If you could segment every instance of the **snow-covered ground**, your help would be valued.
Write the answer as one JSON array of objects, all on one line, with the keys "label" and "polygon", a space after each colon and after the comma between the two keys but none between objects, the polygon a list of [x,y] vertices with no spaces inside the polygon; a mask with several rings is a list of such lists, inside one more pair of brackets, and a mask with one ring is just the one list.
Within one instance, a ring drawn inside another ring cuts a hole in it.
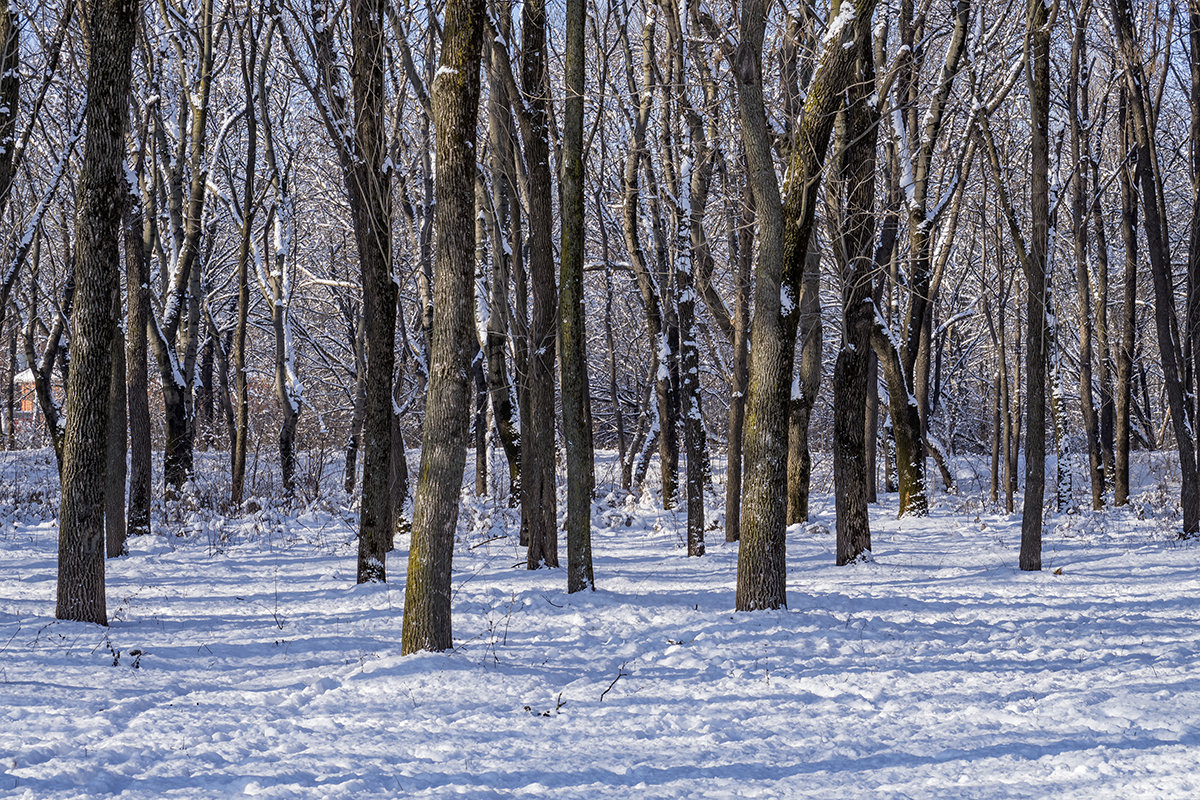
[{"label": "snow-covered ground", "polygon": [[389,561],[392,584],[354,587],[355,541],[347,512],[325,501],[291,517],[264,510],[247,519],[201,521],[132,542],[132,556],[108,562],[109,629],[54,621],[56,530],[35,484],[54,480],[44,454],[0,461],[6,488],[0,505],[0,796],[26,798],[392,797],[715,798],[1200,798],[1200,548],[1174,540],[1171,495],[1145,470],[1138,503],[1129,509],[1048,518],[1043,573],[1024,574],[1015,569],[1020,519],[984,507],[975,486],[937,499],[929,519],[895,521],[894,498],[872,513],[874,563],[833,567],[832,498],[817,496],[813,525],[789,531],[789,610],[734,614],[736,548],[711,533],[708,556],[686,558],[680,516],[608,498],[596,502],[596,593],[566,596],[562,570],[527,572],[512,532],[512,512],[469,500],[455,557],[454,652],[399,657],[406,540]]}]

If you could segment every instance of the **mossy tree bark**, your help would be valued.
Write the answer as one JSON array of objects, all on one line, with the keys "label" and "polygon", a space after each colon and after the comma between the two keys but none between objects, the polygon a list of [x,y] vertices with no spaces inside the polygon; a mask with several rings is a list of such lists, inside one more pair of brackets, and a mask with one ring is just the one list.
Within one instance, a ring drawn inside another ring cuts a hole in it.
[{"label": "mossy tree bark", "polygon": [[785,529],[787,413],[801,289],[814,219],[818,187],[835,115],[853,74],[857,41],[870,35],[875,0],[843,0],[822,41],[788,164],[785,202],[781,201],[766,121],[762,81],[762,48],[768,7],[760,0],[744,2],[741,20],[742,38],[736,56],[735,70],[752,188],[759,222],[759,251],[748,399],[744,439],[746,466],[741,518],[736,607],[740,610],[786,607]]},{"label": "mossy tree bark", "polygon": [[468,425],[470,416],[469,363],[475,331],[474,317],[475,233],[474,225],[475,137],[479,99],[480,49],[484,10],[483,0],[448,0],[445,10],[442,49],[432,93],[432,107],[436,141],[436,213],[437,241],[430,371],[407,577],[401,653],[450,649],[452,642],[450,598],[452,553],[459,512],[459,497],[465,466]]}]

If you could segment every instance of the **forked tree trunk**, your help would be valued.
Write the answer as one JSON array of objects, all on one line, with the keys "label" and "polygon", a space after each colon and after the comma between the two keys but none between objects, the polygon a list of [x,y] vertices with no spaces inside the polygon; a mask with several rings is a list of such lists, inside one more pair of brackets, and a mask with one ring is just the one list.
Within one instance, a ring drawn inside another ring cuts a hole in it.
[{"label": "forked tree trunk", "polygon": [[[786,203],[781,202],[766,121],[762,80],[762,44],[768,7],[758,0],[748,0],[742,5],[742,35],[735,66],[742,122],[759,226],[759,252],[745,440],[746,473],[742,506],[736,606],[740,610],[786,607],[785,527],[786,515],[786,421],[801,290],[812,232],[819,182],[835,114],[853,74],[856,41],[869,36],[876,0],[843,0],[822,42],[789,163]],[[790,309],[781,301],[789,296]]]}]

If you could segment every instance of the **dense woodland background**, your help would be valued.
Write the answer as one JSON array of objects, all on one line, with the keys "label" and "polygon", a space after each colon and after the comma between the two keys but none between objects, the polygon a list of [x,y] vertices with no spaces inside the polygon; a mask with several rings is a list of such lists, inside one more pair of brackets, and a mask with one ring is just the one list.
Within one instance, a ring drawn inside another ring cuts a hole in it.
[{"label": "dense woodland background", "polygon": [[[228,494],[202,499],[240,510],[250,493],[278,493],[301,504],[335,488],[361,498],[358,581],[387,580],[392,537],[411,534],[404,635],[406,651],[450,646],[450,560],[466,456],[473,455],[476,493],[501,492],[520,508],[529,568],[559,565],[560,510],[565,512],[568,588],[593,586],[589,530],[594,448],[616,450],[620,489],[652,492],[662,506],[687,508],[689,555],[703,555],[705,535],[740,541],[738,609],[786,604],[783,541],[786,525],[806,519],[812,456],[833,458],[839,564],[870,551],[867,507],[882,492],[899,492],[901,515],[925,514],[930,491],[953,491],[955,453],[990,461],[990,502],[1023,512],[1021,568],[1039,569],[1043,513],[1071,510],[1073,481],[1087,483],[1093,508],[1128,501],[1130,450],[1178,450],[1181,534],[1200,530],[1195,423],[1200,375],[1200,3],[1067,0],[996,3],[845,0],[819,3],[447,0],[443,3],[300,0],[9,0],[0,10],[0,279],[4,443],[9,449],[53,445],[62,475],[59,617],[105,622],[103,555],[120,556],[127,535],[149,532],[152,508],[195,499],[195,450],[228,452]],[[724,466],[725,517],[705,520],[703,498]],[[279,486],[253,486],[259,460],[278,462]],[[322,485],[320,465],[345,459],[340,488]],[[504,452],[507,473],[488,475],[491,449]],[[404,451],[419,451],[420,468],[409,476]]]}]

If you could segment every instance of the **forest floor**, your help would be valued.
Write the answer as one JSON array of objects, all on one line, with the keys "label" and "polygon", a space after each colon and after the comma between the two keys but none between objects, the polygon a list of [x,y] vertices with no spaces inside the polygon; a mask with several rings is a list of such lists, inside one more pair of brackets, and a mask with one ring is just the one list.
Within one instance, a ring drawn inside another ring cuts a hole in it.
[{"label": "forest floor", "polygon": [[131,541],[131,555],[108,562],[108,628],[55,621],[56,495],[52,456],[44,452],[0,456],[0,797],[216,798],[249,795],[276,798],[466,797],[641,798],[1179,798],[1200,796],[1200,546],[1174,538],[1178,517],[1166,459],[1142,459],[1136,501],[1125,509],[1048,516],[1042,573],[1021,573],[1016,567],[1021,515],[999,513],[982,500],[977,473],[966,466],[958,495],[937,494],[930,518],[896,520],[894,495],[872,510],[873,561],[834,568],[833,505],[827,481],[818,480],[812,523],[788,531],[789,609],[749,614],[733,613],[737,551],[712,530],[706,557],[685,557],[682,515],[657,510],[651,496],[637,502],[602,496],[594,513],[596,591],[567,596],[564,570],[525,571],[513,513],[488,498],[466,500],[454,565],[454,651],[399,656],[407,540],[399,539],[388,584],[354,587],[356,542],[347,498],[320,499],[291,514],[271,506],[237,519],[180,508],[160,517],[159,533]]}]

